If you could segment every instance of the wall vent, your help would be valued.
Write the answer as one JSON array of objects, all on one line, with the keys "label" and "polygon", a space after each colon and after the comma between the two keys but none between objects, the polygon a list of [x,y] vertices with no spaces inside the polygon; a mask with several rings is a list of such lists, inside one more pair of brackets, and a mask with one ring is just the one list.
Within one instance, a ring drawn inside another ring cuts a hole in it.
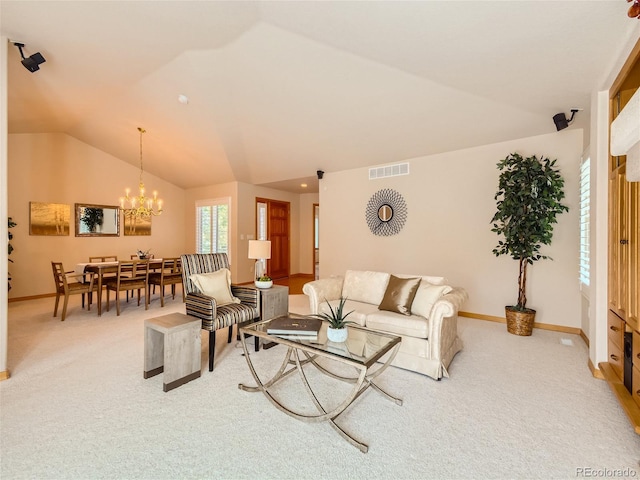
[{"label": "wall vent", "polygon": [[407,175],[409,174],[409,163],[401,163],[392,165],[380,167],[374,167],[369,169],[369,180],[390,177],[394,176]]}]

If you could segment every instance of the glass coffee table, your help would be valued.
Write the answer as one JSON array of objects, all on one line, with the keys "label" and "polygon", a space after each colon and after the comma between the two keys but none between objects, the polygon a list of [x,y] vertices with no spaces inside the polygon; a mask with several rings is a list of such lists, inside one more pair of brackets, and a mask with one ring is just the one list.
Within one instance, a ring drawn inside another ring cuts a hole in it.
[{"label": "glass coffee table", "polygon": [[[368,446],[354,438],[335,422],[338,416],[370,387],[398,405],[402,405],[402,400],[391,395],[374,383],[374,379],[386,370],[397,354],[402,337],[357,326],[348,325],[348,341],[336,343],[327,340],[327,322],[323,321],[316,339],[292,336],[280,336],[267,333],[268,326],[274,319],[254,323],[239,329],[243,339],[248,335],[252,335],[287,348],[281,366],[275,374],[267,380],[262,380],[257,373],[245,341],[241,342],[244,350],[244,354],[257,386],[249,386],[239,383],[239,389],[250,392],[262,392],[276,408],[295,418],[307,422],[321,422],[326,421],[349,442],[366,454]],[[353,384],[351,391],[335,408],[327,411],[310,385],[304,366],[315,368],[324,374],[337,380]],[[272,387],[295,372],[299,373],[300,378],[318,412],[313,414],[294,411],[277,398]],[[344,368],[339,368],[340,372],[330,366],[334,362],[353,367],[354,374],[344,374]],[[289,317],[304,318],[290,313]],[[324,361],[320,364],[320,359],[329,359],[333,362]]]}]

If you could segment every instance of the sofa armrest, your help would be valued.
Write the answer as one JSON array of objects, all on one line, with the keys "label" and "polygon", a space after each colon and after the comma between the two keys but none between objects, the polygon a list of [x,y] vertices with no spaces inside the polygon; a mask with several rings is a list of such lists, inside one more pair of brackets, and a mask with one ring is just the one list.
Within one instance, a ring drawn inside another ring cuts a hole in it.
[{"label": "sofa armrest", "polygon": [[469,294],[463,289],[455,286],[452,291],[441,297],[434,305],[430,313],[429,324],[429,336],[430,354],[431,358],[441,358],[442,354],[447,351],[456,340],[457,336],[457,324],[458,310],[467,299]]},{"label": "sofa armrest", "polygon": [[303,293],[309,297],[310,307],[310,313],[314,315],[318,313],[320,303],[326,300],[330,301],[339,299],[341,297],[344,278],[340,276],[311,281],[307,283],[303,286]]}]

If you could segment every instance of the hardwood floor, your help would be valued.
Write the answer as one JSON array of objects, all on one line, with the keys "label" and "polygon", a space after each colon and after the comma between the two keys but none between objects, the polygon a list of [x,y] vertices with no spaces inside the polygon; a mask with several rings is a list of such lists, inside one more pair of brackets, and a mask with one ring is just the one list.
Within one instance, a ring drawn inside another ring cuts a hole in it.
[{"label": "hardwood floor", "polygon": [[302,294],[302,288],[305,283],[309,282],[314,280],[314,275],[310,274],[297,274],[290,277],[276,280],[273,282],[278,285],[288,286],[290,295],[298,294]]}]

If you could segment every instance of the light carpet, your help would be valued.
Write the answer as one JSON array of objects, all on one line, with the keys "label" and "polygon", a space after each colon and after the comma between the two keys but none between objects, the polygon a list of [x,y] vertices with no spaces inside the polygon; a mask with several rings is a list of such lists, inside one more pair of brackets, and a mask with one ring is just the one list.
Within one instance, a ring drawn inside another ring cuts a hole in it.
[{"label": "light carpet", "polygon": [[[302,423],[277,410],[262,394],[239,391],[237,383],[254,383],[238,343],[226,344],[226,334],[218,335],[214,373],[207,372],[207,334],[202,335],[202,377],[165,394],[162,390],[162,375],[143,380],[143,319],[185,310],[178,296],[161,309],[155,297],[148,312],[129,301],[118,318],[114,309],[100,317],[79,307],[79,298],[72,299],[66,322],[52,318],[53,298],[9,304],[9,365],[12,377],[0,384],[1,479],[234,479],[238,478],[417,479],[483,479],[578,478],[586,476],[639,478],[640,442],[605,382],[593,378],[587,367],[587,348],[578,336],[538,330],[530,338],[509,335],[504,325],[461,317],[458,328],[465,347],[452,362],[449,378],[440,381],[392,367],[379,377],[379,385],[405,400],[400,407],[370,389],[337,420],[340,425],[370,447],[365,455],[344,440],[327,424]],[[310,406],[294,375],[277,393],[301,411]],[[285,351],[281,346],[251,354],[257,368],[266,371],[279,364]],[[344,387],[312,375],[327,402],[338,401]],[[303,313],[308,309],[305,296],[291,296],[291,310]],[[560,338],[571,338],[573,346],[562,345]]]}]

